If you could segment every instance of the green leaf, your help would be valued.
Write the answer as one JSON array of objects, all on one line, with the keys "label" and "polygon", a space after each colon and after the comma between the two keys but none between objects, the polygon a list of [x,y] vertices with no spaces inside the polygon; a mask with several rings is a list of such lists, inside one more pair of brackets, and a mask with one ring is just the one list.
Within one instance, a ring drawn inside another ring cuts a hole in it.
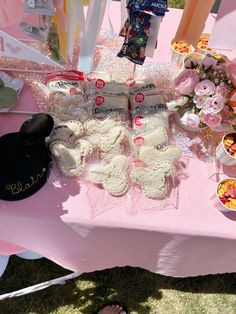
[{"label": "green leaf", "polygon": [[0,88],[4,87],[4,83],[2,79],[0,79]]},{"label": "green leaf", "polygon": [[13,89],[9,87],[1,87],[0,90],[0,107],[5,108],[11,108],[15,106],[17,99],[17,92]]}]

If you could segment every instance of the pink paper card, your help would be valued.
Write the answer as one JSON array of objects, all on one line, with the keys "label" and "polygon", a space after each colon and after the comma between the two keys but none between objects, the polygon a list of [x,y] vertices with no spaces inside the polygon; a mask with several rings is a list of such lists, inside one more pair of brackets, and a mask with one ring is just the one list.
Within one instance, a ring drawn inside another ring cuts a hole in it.
[{"label": "pink paper card", "polygon": [[232,50],[236,48],[236,38],[235,34],[236,24],[236,1],[234,0],[222,0],[221,3],[216,20],[215,24],[213,28],[211,36],[209,42],[209,47],[213,47],[217,49],[228,50]]}]

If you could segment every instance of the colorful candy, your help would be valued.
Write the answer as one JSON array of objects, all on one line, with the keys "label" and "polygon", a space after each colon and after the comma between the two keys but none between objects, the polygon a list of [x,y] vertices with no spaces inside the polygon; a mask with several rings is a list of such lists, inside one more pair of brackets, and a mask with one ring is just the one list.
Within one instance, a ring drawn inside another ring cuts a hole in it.
[{"label": "colorful candy", "polygon": [[202,50],[213,51],[214,49],[208,47],[208,39],[206,38],[201,38],[198,43],[197,46],[198,48]]},{"label": "colorful candy", "polygon": [[232,133],[227,135],[226,135],[223,141],[224,145],[224,147],[229,154],[235,158],[236,158],[236,134]]},{"label": "colorful candy", "polygon": [[174,50],[180,53],[189,53],[193,51],[193,49],[191,45],[184,41],[176,41],[174,42],[173,42],[171,46],[173,49]]},{"label": "colorful candy", "polygon": [[226,180],[219,184],[217,191],[218,196],[220,200],[224,205],[230,209],[236,210],[236,181],[229,179],[230,180]]}]

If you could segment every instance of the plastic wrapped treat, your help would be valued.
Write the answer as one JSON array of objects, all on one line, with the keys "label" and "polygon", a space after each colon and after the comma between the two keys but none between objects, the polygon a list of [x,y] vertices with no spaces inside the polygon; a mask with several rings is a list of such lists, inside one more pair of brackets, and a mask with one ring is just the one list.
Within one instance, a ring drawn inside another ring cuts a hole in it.
[{"label": "plastic wrapped treat", "polygon": [[99,94],[95,96],[94,101],[93,113],[96,118],[104,118],[109,114],[115,113],[119,115],[120,116],[122,120],[128,120],[129,118],[129,101],[127,96],[126,95],[104,94]]},{"label": "plastic wrapped treat", "polygon": [[87,97],[85,93],[85,79],[83,73],[75,70],[69,71],[64,71],[48,76],[46,82],[49,94],[50,103],[56,103],[65,104],[69,105],[74,104],[87,100]]},{"label": "plastic wrapped treat", "polygon": [[66,143],[73,143],[81,137],[83,133],[83,126],[80,121],[74,120],[68,120],[70,121],[62,122],[61,122],[55,126],[51,134],[50,135],[49,140],[51,143],[57,141],[62,141]]},{"label": "plastic wrapped treat", "polygon": [[100,184],[110,195],[117,196],[123,195],[127,191],[129,187],[129,179],[127,171],[128,170],[129,162],[128,158],[124,155],[117,155],[112,158],[110,162],[104,165],[99,164],[92,166],[89,170],[88,178],[90,182],[96,184]]},{"label": "plastic wrapped treat", "polygon": [[150,89],[152,90],[140,91],[133,93],[130,97],[130,101],[132,116],[132,126],[134,130],[141,131],[155,128],[160,127],[164,127],[168,128],[168,120],[169,114],[165,99],[161,92],[156,89]]},{"label": "plastic wrapped treat", "polygon": [[150,198],[156,198],[160,199],[165,197],[168,191],[167,177],[170,175],[173,170],[173,166],[170,162],[166,161],[160,161],[152,166],[135,167],[131,173],[131,177],[132,181],[139,185],[143,191],[144,195]]},{"label": "plastic wrapped treat", "polygon": [[117,155],[120,155],[124,153],[125,146],[124,146],[127,136],[127,131],[125,127],[121,126],[115,126],[109,133],[105,134],[93,134],[87,137],[87,140],[92,144],[94,149],[98,152],[98,154],[101,159],[110,160]]},{"label": "plastic wrapped treat", "polygon": [[102,73],[92,72],[87,76],[87,80],[86,89],[87,94],[92,95],[98,93],[98,94],[103,93],[107,94],[120,95],[126,95],[128,92],[129,88],[125,81],[121,81],[113,80],[111,76],[113,75],[111,74],[106,72]]},{"label": "plastic wrapped treat", "polygon": [[131,149],[135,157],[136,156],[137,156],[141,147],[144,146],[149,146],[153,147],[158,150],[162,149],[167,146],[169,145],[169,140],[167,132],[165,128],[161,127],[160,127],[141,133],[130,132],[130,141]]},{"label": "plastic wrapped treat", "polygon": [[84,124],[84,131],[87,136],[94,134],[106,134],[110,132],[113,128],[117,126],[122,125],[122,121],[119,115],[115,114],[109,114],[111,115],[107,115],[106,118],[102,119],[91,118],[87,120]]},{"label": "plastic wrapped treat", "polygon": [[77,120],[81,122],[82,124],[89,119],[92,115],[92,105],[91,101],[88,100],[88,101],[77,104],[70,105],[52,104],[49,107],[49,113],[53,116],[55,123],[56,124],[67,121],[72,120]]},{"label": "plastic wrapped treat", "polygon": [[79,140],[73,144],[68,144],[62,141],[55,141],[50,144],[50,150],[53,157],[54,157],[62,175],[72,178],[76,177],[80,177],[83,173],[85,167],[85,163],[86,159],[91,155],[93,150],[91,143],[85,140]]}]

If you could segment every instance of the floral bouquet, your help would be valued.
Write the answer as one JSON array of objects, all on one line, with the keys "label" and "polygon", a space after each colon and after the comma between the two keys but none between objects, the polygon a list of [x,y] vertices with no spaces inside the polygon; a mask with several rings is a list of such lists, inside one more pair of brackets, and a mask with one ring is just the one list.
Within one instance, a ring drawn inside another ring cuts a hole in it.
[{"label": "floral bouquet", "polygon": [[177,98],[167,103],[168,109],[171,111],[179,111],[181,124],[193,129],[200,129],[205,127],[209,127],[215,131],[219,131],[227,129],[231,126],[236,125],[236,115],[233,110],[228,104],[230,96],[234,88],[236,88],[236,64],[223,57],[218,58],[211,55],[207,55],[202,59],[196,59],[191,57],[186,60],[184,64],[185,69],[182,71],[174,81],[174,86],[177,94]]}]

